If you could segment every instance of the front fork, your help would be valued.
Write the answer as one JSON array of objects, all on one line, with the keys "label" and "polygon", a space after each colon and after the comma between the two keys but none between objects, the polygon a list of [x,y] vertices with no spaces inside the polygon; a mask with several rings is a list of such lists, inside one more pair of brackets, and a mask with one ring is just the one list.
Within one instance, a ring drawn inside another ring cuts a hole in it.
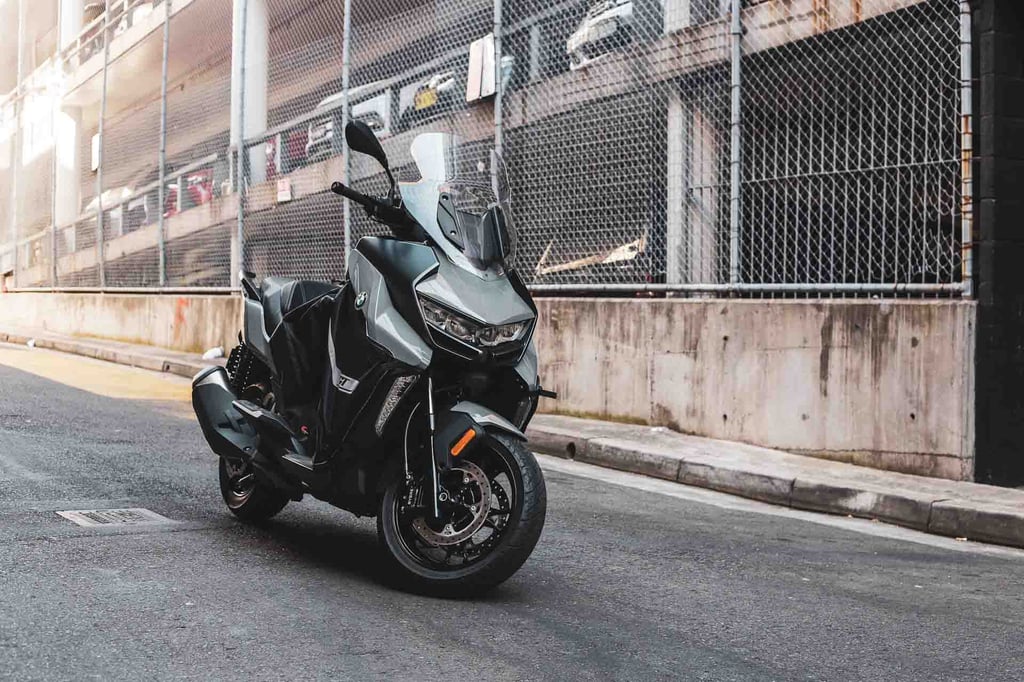
[{"label": "front fork", "polygon": [[427,395],[429,435],[430,455],[427,459],[431,471],[432,491],[432,509],[434,518],[439,520],[440,516],[439,497],[441,492],[440,488],[438,468],[438,464],[435,460],[435,432],[436,428],[432,378],[428,372],[427,377]]},{"label": "front fork", "polygon": [[[451,471],[455,457],[460,457],[486,438],[486,432],[480,423],[464,410],[453,409],[440,415],[437,414],[434,396],[434,384],[429,372],[426,376],[428,432],[430,453],[426,460],[429,471],[430,486],[432,501],[429,507],[435,520],[441,519],[441,505],[448,501],[449,492],[443,489],[440,482],[440,473]],[[502,418],[491,414],[487,419],[525,440],[524,436],[512,425]],[[408,433],[416,408],[410,414],[406,430],[406,448],[405,471],[407,479],[411,482],[412,478],[408,455]],[[487,409],[477,405],[470,405],[483,414]]]},{"label": "front fork", "polygon": [[[428,373],[426,379],[428,432],[429,436],[429,455],[425,458],[429,469],[429,479],[431,483],[431,493],[432,503],[430,507],[434,519],[440,519],[440,505],[442,492],[439,477],[439,469],[449,469],[451,464],[450,457],[445,450],[444,461],[438,461],[437,450],[435,446],[436,436],[436,417],[433,390],[433,379]],[[414,479],[410,465],[409,448],[410,429],[420,402],[410,413],[406,424],[404,438],[404,466],[406,483],[411,484]]]}]

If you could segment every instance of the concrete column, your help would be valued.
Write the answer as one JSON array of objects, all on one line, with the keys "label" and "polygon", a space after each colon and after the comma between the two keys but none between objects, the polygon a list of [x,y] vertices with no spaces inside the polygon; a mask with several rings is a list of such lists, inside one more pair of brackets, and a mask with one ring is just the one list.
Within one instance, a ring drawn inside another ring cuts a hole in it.
[{"label": "concrete column", "polygon": [[690,0],[665,0],[664,11],[664,33],[667,34],[690,25]]},{"label": "concrete column", "polygon": [[[267,126],[268,54],[268,24],[266,0],[233,0],[232,67],[231,98],[231,144],[237,147],[243,139],[264,132]],[[265,145],[259,144],[252,147],[248,152],[248,176],[251,185],[265,180],[266,154]]]},{"label": "concrete column", "polygon": [[1018,0],[975,0],[972,41],[977,51],[974,68],[976,106],[975,141],[975,224],[977,324],[975,358],[975,415],[976,481],[1014,486],[1024,485],[1024,355],[1020,352],[1024,344],[1024,280],[1024,240],[1021,236],[1021,217],[1024,213],[1024,103],[1015,94],[1024,91],[1024,8]]},{"label": "concrete column", "polygon": [[80,137],[81,133],[81,109],[73,107],[59,109],[55,112],[54,135],[54,152],[55,156],[54,179],[54,224],[61,227],[71,224],[78,216],[81,209],[80,189],[81,169]]},{"label": "concrete column", "polygon": [[671,284],[686,283],[685,202],[685,181],[684,177],[686,162],[684,137],[686,128],[684,118],[684,105],[677,89],[673,89],[668,98],[667,127],[667,143],[666,228],[666,283]]},{"label": "concrete column", "polygon": [[689,147],[689,190],[687,198],[688,216],[687,215],[690,261],[690,281],[700,283],[718,283],[716,276],[716,265],[718,257],[719,223],[719,163],[722,150],[718,144],[715,125],[702,108],[694,104],[689,107],[687,119],[689,124],[688,139],[684,138]]},{"label": "concrete column", "polygon": [[669,98],[667,122],[668,143],[667,148],[667,283],[718,283],[715,266],[718,258],[719,200],[720,187],[718,173],[720,149],[716,139],[716,132],[713,123],[699,106],[684,100],[680,93],[674,91]]},{"label": "concrete column", "polygon": [[59,11],[58,40],[58,47],[62,50],[72,43],[79,34],[83,26],[83,18],[84,0],[60,0]]}]

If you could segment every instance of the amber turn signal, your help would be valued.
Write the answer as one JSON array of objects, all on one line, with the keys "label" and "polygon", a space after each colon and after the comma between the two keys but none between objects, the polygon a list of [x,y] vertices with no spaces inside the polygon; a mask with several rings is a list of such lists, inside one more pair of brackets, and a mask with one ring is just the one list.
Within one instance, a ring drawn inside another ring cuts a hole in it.
[{"label": "amber turn signal", "polygon": [[451,454],[456,457],[460,455],[460,454],[476,435],[475,430],[471,428],[464,433],[454,445],[451,449]]}]

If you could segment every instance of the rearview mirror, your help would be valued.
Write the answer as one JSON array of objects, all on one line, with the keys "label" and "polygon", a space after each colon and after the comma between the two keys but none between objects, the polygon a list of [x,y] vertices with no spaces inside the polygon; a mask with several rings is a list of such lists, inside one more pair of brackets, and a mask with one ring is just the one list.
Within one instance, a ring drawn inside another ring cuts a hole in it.
[{"label": "rearview mirror", "polygon": [[367,124],[361,121],[353,120],[348,123],[345,130],[347,144],[351,150],[365,154],[374,158],[386,169],[388,169],[388,160],[382,146],[376,136]]},{"label": "rearview mirror", "polygon": [[390,185],[389,196],[393,201],[397,201],[395,180],[390,170],[386,154],[377,137],[366,123],[356,120],[348,122],[345,131],[346,141],[350,150],[362,153],[372,157],[380,163],[384,170]]}]

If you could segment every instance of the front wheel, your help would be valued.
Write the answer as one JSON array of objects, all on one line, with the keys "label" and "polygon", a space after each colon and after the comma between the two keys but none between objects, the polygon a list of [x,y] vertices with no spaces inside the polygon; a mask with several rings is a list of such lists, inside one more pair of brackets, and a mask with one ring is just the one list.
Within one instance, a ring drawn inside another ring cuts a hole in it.
[{"label": "front wheel", "polygon": [[419,592],[449,596],[470,596],[494,587],[514,574],[528,558],[540,537],[546,514],[546,488],[539,465],[524,443],[501,435],[494,435],[454,462],[451,470],[441,475],[441,519],[433,520],[430,482],[421,480],[407,481],[400,477],[389,485],[382,497],[378,523],[378,535],[395,572],[404,585]]}]

